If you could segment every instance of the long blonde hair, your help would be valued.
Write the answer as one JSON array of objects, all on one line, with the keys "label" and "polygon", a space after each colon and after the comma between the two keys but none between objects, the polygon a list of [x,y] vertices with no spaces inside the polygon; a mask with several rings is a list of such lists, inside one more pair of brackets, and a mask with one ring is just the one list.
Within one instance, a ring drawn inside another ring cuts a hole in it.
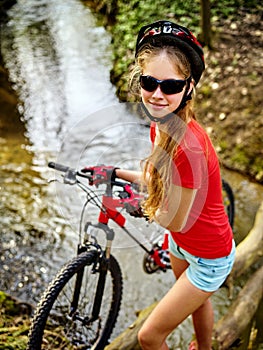
[{"label": "long blonde hair", "polygon": [[[171,118],[159,127],[160,137],[157,145],[153,146],[152,153],[144,160],[143,171],[143,178],[147,188],[147,197],[143,204],[143,209],[151,221],[159,207],[165,204],[165,196],[170,186],[172,178],[172,173],[173,161],[176,156],[177,148],[185,133],[187,120],[195,119],[191,101],[188,101],[186,105],[178,114]],[[190,65],[186,57],[181,51],[176,48],[171,46],[155,47],[147,45],[138,53],[136,65],[131,76],[131,83],[132,91],[138,96],[140,95],[139,76],[143,71],[147,63],[154,57],[158,56],[162,53],[165,52],[169,60],[173,63],[176,70],[185,80],[191,75]]]}]

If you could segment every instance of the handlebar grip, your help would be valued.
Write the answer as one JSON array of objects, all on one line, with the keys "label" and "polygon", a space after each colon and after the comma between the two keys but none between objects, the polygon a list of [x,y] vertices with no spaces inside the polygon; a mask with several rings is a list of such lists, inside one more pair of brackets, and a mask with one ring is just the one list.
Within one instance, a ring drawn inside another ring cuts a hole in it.
[{"label": "handlebar grip", "polygon": [[63,172],[67,172],[70,168],[61,164],[53,162],[49,162],[48,164],[48,168],[49,167],[56,170]]}]

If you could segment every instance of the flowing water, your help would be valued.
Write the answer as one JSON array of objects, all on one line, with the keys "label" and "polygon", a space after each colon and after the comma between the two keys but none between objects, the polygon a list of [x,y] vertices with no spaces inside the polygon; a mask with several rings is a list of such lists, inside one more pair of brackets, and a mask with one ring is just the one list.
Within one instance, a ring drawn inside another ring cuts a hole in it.
[{"label": "flowing water", "polygon": [[[53,172],[47,168],[48,161],[53,160],[78,168],[82,166],[103,163],[137,169],[140,161],[149,150],[148,129],[138,118],[130,113],[127,105],[118,103],[113,87],[108,79],[111,65],[110,36],[96,21],[87,7],[77,0],[19,0],[8,12],[8,20],[2,27],[1,48],[4,61],[14,88],[19,96],[18,108],[22,121],[22,127],[7,129],[0,139],[1,148],[0,171],[2,200],[0,205],[1,251],[0,288],[32,303],[36,303],[46,284],[63,263],[74,254],[76,246],[79,214],[84,197],[75,188],[48,181],[54,178]],[[142,270],[143,251],[117,230],[113,254],[118,257],[124,274],[124,298],[121,313],[116,327],[115,335],[133,322],[136,311],[159,299],[167,290],[173,281],[172,273],[147,275]],[[236,194],[236,239],[241,240],[252,225],[256,211],[263,198],[262,187],[234,173],[223,171],[223,175],[231,184]],[[173,336],[174,349],[184,349],[192,334],[191,322],[187,320]],[[128,218],[128,225],[142,241],[155,228],[142,221]],[[222,289],[213,298],[217,319],[225,311],[230,302],[226,290]]]}]

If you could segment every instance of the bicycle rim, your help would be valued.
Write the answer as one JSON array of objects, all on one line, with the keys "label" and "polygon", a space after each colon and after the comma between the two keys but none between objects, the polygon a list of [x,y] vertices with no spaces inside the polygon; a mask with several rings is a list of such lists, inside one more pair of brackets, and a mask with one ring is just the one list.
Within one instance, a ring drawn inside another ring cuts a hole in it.
[{"label": "bicycle rim", "polygon": [[[100,272],[94,272],[92,264],[96,258],[95,254],[91,252],[87,252],[79,255],[66,265],[51,283],[42,298],[37,308],[34,316],[29,334],[29,340],[27,350],[38,350],[42,349],[49,350],[66,350],[87,349],[102,350],[107,343],[117,318],[120,307],[122,292],[122,279],[119,265],[115,258],[111,256],[109,270],[107,274],[105,288],[100,313],[100,317],[96,320],[90,323],[84,322],[84,319],[90,317],[98,278]],[[72,298],[77,272],[84,268],[84,272],[77,313],[77,317],[70,317],[70,303]]]}]

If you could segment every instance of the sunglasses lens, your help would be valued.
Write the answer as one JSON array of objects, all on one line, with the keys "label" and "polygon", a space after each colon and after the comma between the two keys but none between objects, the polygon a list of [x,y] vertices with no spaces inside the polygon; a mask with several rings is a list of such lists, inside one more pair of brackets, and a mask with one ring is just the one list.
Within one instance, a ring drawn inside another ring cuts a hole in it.
[{"label": "sunglasses lens", "polygon": [[161,90],[164,94],[175,94],[180,93],[183,89],[186,83],[184,80],[165,80],[160,84]]},{"label": "sunglasses lens", "polygon": [[158,80],[153,77],[149,76],[141,75],[140,78],[140,84],[143,89],[149,92],[152,92],[156,90],[159,84],[162,92],[167,95],[180,93],[183,89],[187,81],[183,80],[177,80],[173,79],[161,80],[163,81]]},{"label": "sunglasses lens", "polygon": [[143,89],[149,92],[152,92],[157,89],[158,85],[158,83],[156,79],[150,76],[145,76],[141,75],[140,78],[140,84]]}]

